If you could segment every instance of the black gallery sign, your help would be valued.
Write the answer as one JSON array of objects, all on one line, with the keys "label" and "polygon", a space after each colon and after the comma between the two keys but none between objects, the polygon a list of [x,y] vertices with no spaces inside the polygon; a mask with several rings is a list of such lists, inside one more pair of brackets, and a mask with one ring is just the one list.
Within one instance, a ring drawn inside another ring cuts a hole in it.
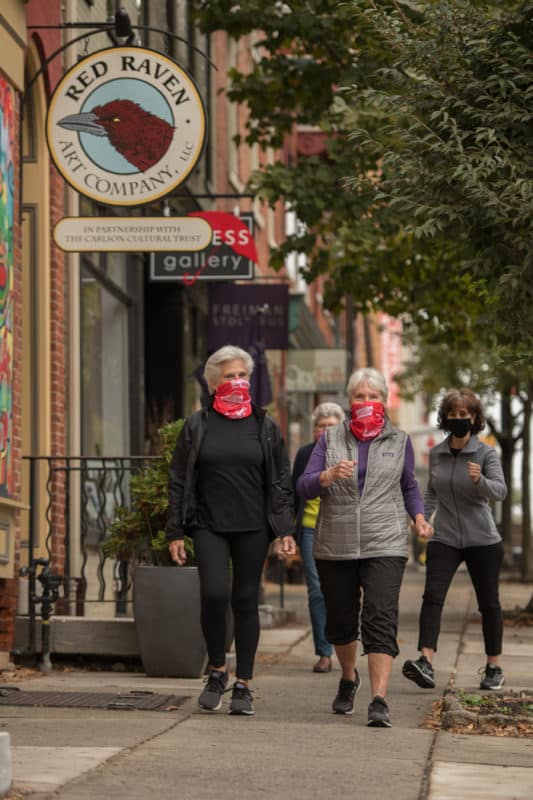
[{"label": "black gallery sign", "polygon": [[212,239],[210,245],[191,253],[185,249],[172,252],[152,252],[150,259],[150,280],[156,282],[171,282],[178,281],[193,285],[197,280],[206,281],[242,280],[254,278],[254,262],[249,256],[252,251],[254,214],[242,212],[238,217],[234,217],[234,228],[217,224],[217,217],[230,218],[228,214],[207,213],[206,216],[212,227]]}]

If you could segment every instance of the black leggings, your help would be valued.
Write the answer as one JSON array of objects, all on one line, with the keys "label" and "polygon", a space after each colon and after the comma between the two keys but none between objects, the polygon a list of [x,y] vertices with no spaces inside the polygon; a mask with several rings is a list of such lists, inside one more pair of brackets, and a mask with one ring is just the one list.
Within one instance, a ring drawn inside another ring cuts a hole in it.
[{"label": "black leggings", "polygon": [[440,629],[442,611],[447,592],[457,569],[464,559],[472,581],[482,619],[482,626],[486,656],[496,656],[502,653],[503,624],[502,611],[499,599],[499,577],[503,556],[503,546],[501,542],[491,545],[471,547],[460,549],[449,546],[437,541],[430,541],[427,548],[426,567],[426,581],[420,618],[418,650],[423,647],[436,650]]},{"label": "black leggings", "polygon": [[231,603],[235,622],[236,676],[243,679],[251,679],[260,632],[258,607],[261,577],[270,542],[267,531],[260,531],[218,534],[206,529],[196,529],[193,534],[195,554],[199,572],[201,596],[201,624],[208,651],[209,663],[215,667],[225,664],[227,611],[231,588]]}]

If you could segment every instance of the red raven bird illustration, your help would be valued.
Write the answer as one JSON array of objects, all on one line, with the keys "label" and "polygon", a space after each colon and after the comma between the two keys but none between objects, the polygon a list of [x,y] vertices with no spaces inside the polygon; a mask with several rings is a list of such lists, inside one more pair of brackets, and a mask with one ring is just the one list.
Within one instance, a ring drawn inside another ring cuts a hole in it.
[{"label": "red raven bird illustration", "polygon": [[174,127],[158,116],[144,109],[132,100],[117,99],[96,107],[89,112],[79,113],[65,117],[57,122],[60,126],[70,130],[92,134],[98,136],[107,136],[115,150],[140,171],[145,172],[162,158],[170,146],[174,132]]}]

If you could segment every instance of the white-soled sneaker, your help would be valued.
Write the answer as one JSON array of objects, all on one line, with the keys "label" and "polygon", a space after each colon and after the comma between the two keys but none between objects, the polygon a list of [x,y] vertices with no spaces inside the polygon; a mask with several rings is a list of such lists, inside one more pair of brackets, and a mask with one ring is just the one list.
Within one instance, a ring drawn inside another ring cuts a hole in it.
[{"label": "white-soled sneaker", "polygon": [[197,703],[200,708],[209,711],[215,711],[221,708],[222,702],[222,697],[226,690],[228,679],[228,672],[217,670],[211,670],[206,680],[206,685],[197,699]]},{"label": "white-soled sneaker", "polygon": [[390,728],[391,724],[388,706],[384,698],[378,695],[376,695],[373,699],[368,708],[368,720],[367,725],[371,727],[379,727]]},{"label": "white-soled sneaker", "polygon": [[354,712],[355,704],[355,697],[361,686],[361,680],[357,669],[354,676],[354,681],[347,680],[342,678],[340,679],[337,694],[332,705],[332,711],[336,714],[342,714],[349,715]]},{"label": "white-soled sneaker", "polygon": [[484,675],[480,683],[480,688],[488,690],[498,690],[503,688],[505,680],[501,667],[490,664],[486,664],[485,668],[481,668],[479,672]]},{"label": "white-soled sneaker", "polygon": [[238,681],[233,686],[229,710],[230,715],[245,715],[249,716],[255,714],[252,699],[252,695],[247,685]]},{"label": "white-soled sneaker", "polygon": [[421,655],[417,660],[405,660],[402,670],[402,674],[407,678],[415,682],[421,688],[435,688],[435,676],[433,666],[425,656]]}]

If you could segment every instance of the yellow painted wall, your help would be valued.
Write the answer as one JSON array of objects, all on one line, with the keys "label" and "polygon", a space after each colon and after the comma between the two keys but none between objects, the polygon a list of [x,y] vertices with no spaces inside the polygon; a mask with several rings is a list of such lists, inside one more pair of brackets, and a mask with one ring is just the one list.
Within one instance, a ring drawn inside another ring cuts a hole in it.
[{"label": "yellow painted wall", "polygon": [[0,63],[0,69],[5,74],[18,90],[22,90],[24,85],[24,49],[26,45],[26,24],[23,0],[2,0],[0,7],[0,51],[2,55]]}]

